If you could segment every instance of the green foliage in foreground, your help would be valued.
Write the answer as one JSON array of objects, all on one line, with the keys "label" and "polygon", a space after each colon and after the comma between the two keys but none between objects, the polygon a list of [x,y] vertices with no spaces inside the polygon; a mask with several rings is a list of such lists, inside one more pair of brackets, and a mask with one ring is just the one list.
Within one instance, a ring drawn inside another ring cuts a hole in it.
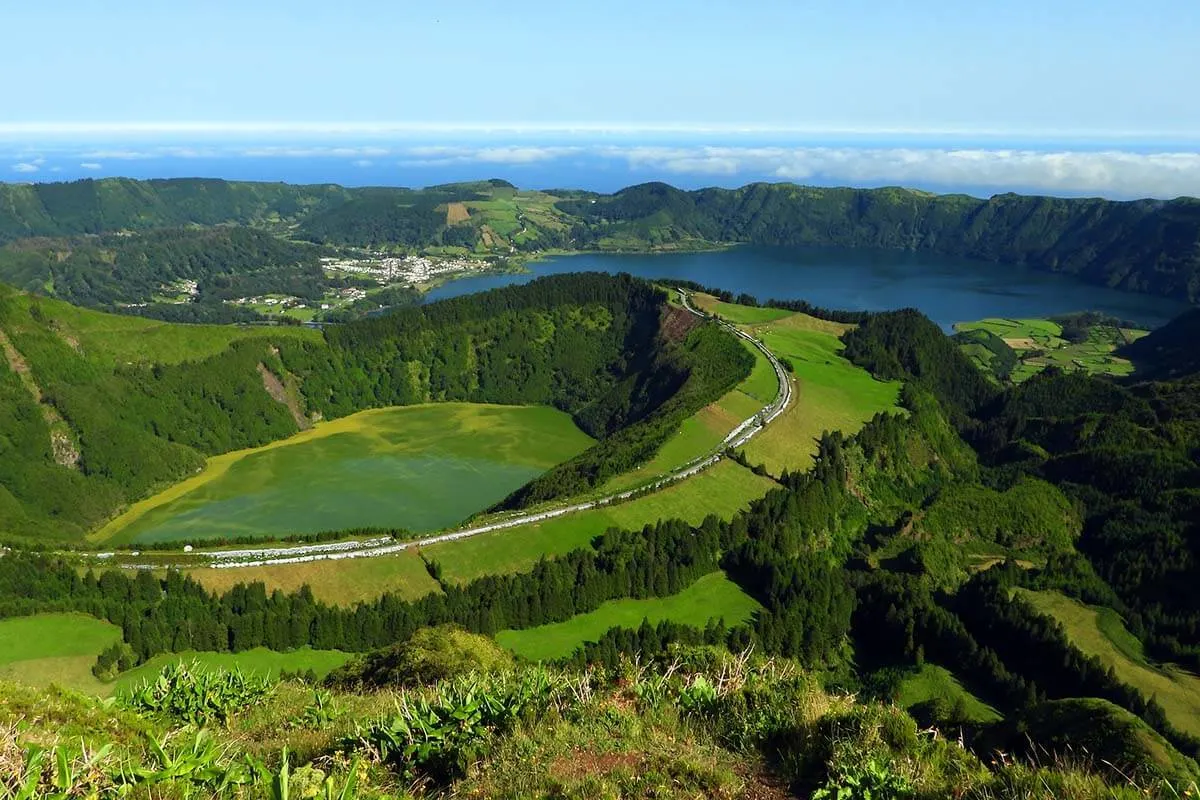
[{"label": "green foliage in foreground", "polygon": [[164,668],[156,678],[134,687],[121,697],[121,701],[130,708],[142,714],[166,716],[180,723],[202,726],[211,722],[224,723],[233,712],[260,701],[269,694],[274,681],[263,678],[248,677],[239,670],[230,671],[200,669],[179,662]]},{"label": "green foliage in foreground", "polygon": [[[1194,766],[1135,731],[1109,739],[1090,737],[1087,753],[1059,742],[1034,754],[1010,750],[1003,760],[980,756],[954,735],[922,731],[903,711],[829,692],[790,662],[683,649],[651,663],[623,662],[608,670],[564,671],[539,667],[471,674],[400,692],[352,694],[281,682],[255,702],[230,708],[224,724],[199,730],[156,712],[137,712],[51,691],[42,695],[0,684],[0,798],[89,796],[251,798],[422,798],[448,794],[486,798],[530,796],[642,798],[757,797],[885,798],[1002,800],[1049,796],[1066,800],[1179,798],[1194,790]],[[1027,720],[1030,731],[1093,723],[1099,707],[1052,704]],[[35,703],[41,712],[28,725],[14,725]]]}]

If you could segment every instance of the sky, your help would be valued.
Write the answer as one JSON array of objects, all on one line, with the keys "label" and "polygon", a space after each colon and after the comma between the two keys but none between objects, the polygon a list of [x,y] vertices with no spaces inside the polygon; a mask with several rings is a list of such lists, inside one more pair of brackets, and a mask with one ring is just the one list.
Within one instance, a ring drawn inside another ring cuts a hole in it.
[{"label": "sky", "polygon": [[554,162],[584,151],[629,169],[724,182],[752,175],[823,182],[905,182],[940,187],[1017,188],[1161,196],[1200,192],[1200,109],[1193,80],[1200,70],[1200,4],[1194,0],[974,0],[754,0],[614,0],[604,3],[363,0],[57,1],[53,3],[5,3],[0,30],[0,74],[6,76],[0,112],[0,180],[49,179],[52,174],[108,171],[120,159],[88,157],[87,153],[125,153],[221,151],[222,156],[313,148],[355,152],[342,166],[385,158],[389,166],[448,159],[506,166]]}]

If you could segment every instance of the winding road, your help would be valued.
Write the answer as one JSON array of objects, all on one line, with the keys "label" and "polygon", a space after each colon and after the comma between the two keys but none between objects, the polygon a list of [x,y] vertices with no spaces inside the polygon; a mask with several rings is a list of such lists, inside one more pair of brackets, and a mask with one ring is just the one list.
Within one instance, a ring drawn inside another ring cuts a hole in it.
[{"label": "winding road", "polygon": [[[760,351],[771,363],[779,383],[779,391],[775,399],[754,415],[737,426],[711,451],[642,486],[588,501],[532,513],[516,512],[512,515],[484,524],[424,538],[398,542],[386,537],[357,541],[307,545],[291,547],[226,550],[194,554],[203,561],[177,565],[121,563],[121,567],[131,569],[197,568],[201,567],[220,568],[253,567],[386,556],[410,549],[463,539],[483,534],[543,521],[627,500],[637,495],[657,490],[696,475],[721,460],[727,450],[743,446],[786,410],[793,398],[792,382],[781,364],[762,342],[731,324],[695,308],[687,291],[676,288],[683,307],[696,316],[716,322]],[[112,558],[115,554],[106,554],[101,558]]]}]

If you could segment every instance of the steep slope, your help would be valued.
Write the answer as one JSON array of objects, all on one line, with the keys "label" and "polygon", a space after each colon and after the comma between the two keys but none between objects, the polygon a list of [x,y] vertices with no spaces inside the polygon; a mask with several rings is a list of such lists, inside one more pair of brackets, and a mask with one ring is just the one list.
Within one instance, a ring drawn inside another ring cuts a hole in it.
[{"label": "steep slope", "polygon": [[735,190],[711,189],[685,192],[663,184],[643,184],[606,197],[562,201],[558,207],[582,220],[574,233],[579,243],[600,247],[642,242],[658,245],[691,239],[750,242],[764,245],[866,247],[923,251],[1021,265],[1081,276],[1085,281],[1136,291],[1196,300],[1200,295],[1200,199],[1184,198],[1166,202],[1149,200],[1120,202],[1097,199],[1067,199],[1006,194],[983,200],[961,195],[938,195],[903,189],[828,189],[785,184],[754,184]]},{"label": "steep slope", "polygon": [[1122,348],[1119,354],[1134,361],[1137,378],[1166,379],[1191,375],[1200,372],[1200,309],[1194,309],[1172,320],[1169,324]]}]

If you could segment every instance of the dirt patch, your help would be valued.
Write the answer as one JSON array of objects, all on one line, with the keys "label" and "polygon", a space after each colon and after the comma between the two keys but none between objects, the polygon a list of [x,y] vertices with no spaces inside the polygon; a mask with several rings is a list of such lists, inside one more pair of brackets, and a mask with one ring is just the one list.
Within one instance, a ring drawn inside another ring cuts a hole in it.
[{"label": "dirt patch", "polygon": [[644,762],[644,755],[635,753],[596,753],[576,748],[570,754],[557,758],[550,766],[550,775],[559,780],[579,780],[592,776],[605,775],[618,770],[636,771]]},{"label": "dirt patch", "polygon": [[1041,347],[1034,339],[1026,337],[1001,338],[1011,348],[1015,350],[1035,350]]},{"label": "dirt patch", "polygon": [[446,225],[452,225],[467,221],[471,218],[465,203],[459,202],[455,202],[447,204],[446,215]]},{"label": "dirt patch", "polygon": [[664,338],[668,341],[675,342],[682,341],[688,334],[692,330],[702,323],[702,319],[688,311],[674,306],[666,306],[660,323],[660,330]]},{"label": "dirt patch", "polygon": [[788,791],[786,781],[762,771],[741,773],[746,784],[739,796],[743,800],[786,800],[796,796]]},{"label": "dirt patch", "polygon": [[499,247],[505,242],[489,225],[482,225],[480,228],[480,236],[483,244],[487,249]]},{"label": "dirt patch", "polygon": [[263,381],[264,388],[274,400],[286,406],[300,430],[308,429],[312,424],[302,412],[294,398],[290,396],[281,380],[264,364],[260,362],[257,367]]},{"label": "dirt patch", "polygon": [[50,429],[51,447],[56,463],[69,468],[78,469],[80,455],[77,443],[67,424],[52,404],[46,401],[29,368],[28,364],[3,331],[0,331],[0,347],[10,368],[18,377],[37,405],[44,420]]}]

